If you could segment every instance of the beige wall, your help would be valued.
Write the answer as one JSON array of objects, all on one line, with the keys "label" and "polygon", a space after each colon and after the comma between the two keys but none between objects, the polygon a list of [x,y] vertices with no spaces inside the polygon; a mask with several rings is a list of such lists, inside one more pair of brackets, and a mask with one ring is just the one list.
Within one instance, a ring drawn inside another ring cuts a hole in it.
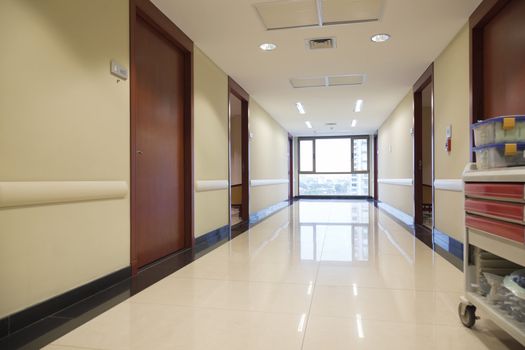
[{"label": "beige wall", "polygon": [[[453,179],[460,180],[463,170],[469,159],[469,40],[468,25],[465,25],[444,51],[434,61],[434,108],[435,180]],[[413,115],[412,108],[412,92],[410,92],[381,127],[379,131],[379,178],[412,178],[412,155],[413,139],[407,132],[412,126]],[[463,193],[440,190],[435,191],[435,220],[436,228],[458,240],[463,241],[464,220]],[[379,199],[413,216],[413,188],[380,184]],[[449,153],[444,150],[447,126],[452,126],[452,151]],[[392,144],[392,153],[388,150]]]},{"label": "beige wall", "polygon": [[[0,181],[54,181],[117,180],[129,182],[129,82],[119,81],[109,73],[109,59],[115,59],[129,67],[128,26],[128,0],[65,1],[61,0],[2,0],[0,4],[0,39],[2,50],[0,59]],[[10,314],[122,268],[129,266],[129,196],[123,199],[0,209],[0,317]]]},{"label": "beige wall", "polygon": [[[411,90],[407,94],[380,128],[378,132],[378,179],[413,179],[413,157],[412,153],[413,145],[413,138],[410,131],[413,126],[413,94]],[[413,215],[413,187],[379,183],[379,200],[388,204],[410,215]]]},{"label": "beige wall", "polygon": [[[435,142],[435,179],[461,179],[462,172],[469,159],[469,36],[468,25],[465,25],[448,46],[435,61],[434,68],[434,87],[435,115],[434,126],[435,132],[434,136]],[[459,192],[450,192],[437,190],[435,196],[436,218],[436,228],[461,241],[463,240],[464,220],[463,194]],[[445,151],[446,129],[450,124],[452,128],[452,151],[449,153]]]},{"label": "beige wall", "polygon": [[[206,180],[228,180],[228,94],[228,76],[208,58],[202,51],[195,47],[194,52],[194,145],[195,181]],[[197,237],[228,224],[229,218],[228,189],[216,190],[218,191],[197,192],[195,196],[195,236]]]},{"label": "beige wall", "polygon": [[[250,99],[249,108],[249,125],[250,131],[253,136],[250,142],[250,176],[251,180],[283,179],[288,179],[288,134],[254,99]],[[254,213],[258,211],[288,199],[288,184],[279,184],[277,185],[251,187],[250,192],[250,213]]]}]

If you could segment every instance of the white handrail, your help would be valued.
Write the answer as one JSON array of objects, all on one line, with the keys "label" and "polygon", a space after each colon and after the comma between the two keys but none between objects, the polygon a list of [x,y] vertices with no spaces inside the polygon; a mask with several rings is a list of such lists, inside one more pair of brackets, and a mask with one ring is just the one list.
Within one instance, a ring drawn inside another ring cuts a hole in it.
[{"label": "white handrail", "polygon": [[126,181],[23,181],[21,182],[0,182],[0,208],[62,203],[123,198],[128,194],[128,186]]}]

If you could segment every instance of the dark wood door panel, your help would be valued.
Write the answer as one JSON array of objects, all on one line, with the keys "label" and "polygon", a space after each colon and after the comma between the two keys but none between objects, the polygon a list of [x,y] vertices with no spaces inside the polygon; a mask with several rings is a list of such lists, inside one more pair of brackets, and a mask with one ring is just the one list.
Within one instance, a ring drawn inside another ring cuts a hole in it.
[{"label": "dark wood door panel", "polygon": [[140,267],[183,248],[185,244],[184,235],[184,114],[185,110],[184,53],[147,22],[138,16],[135,27],[135,90],[136,105],[134,157],[135,163],[134,218],[135,222],[137,262]]},{"label": "dark wood door panel", "polygon": [[505,115],[525,114],[525,100],[523,96],[525,89],[525,1],[519,0],[512,0],[483,28],[483,89],[484,93],[483,100],[484,118]]}]

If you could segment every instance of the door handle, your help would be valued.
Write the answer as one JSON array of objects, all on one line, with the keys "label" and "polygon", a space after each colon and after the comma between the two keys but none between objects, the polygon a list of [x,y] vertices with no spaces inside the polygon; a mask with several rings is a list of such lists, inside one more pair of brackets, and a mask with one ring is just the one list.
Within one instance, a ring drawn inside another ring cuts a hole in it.
[{"label": "door handle", "polygon": [[139,150],[136,152],[138,155],[142,155],[143,153],[143,152]]}]

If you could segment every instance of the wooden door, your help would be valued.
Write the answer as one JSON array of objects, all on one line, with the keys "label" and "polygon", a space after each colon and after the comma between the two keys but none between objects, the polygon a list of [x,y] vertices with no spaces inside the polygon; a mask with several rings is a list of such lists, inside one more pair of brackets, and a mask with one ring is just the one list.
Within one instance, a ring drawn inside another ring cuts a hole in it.
[{"label": "wooden door", "polygon": [[133,214],[136,262],[139,268],[185,247],[184,160],[185,70],[185,57],[183,52],[155,28],[137,15],[134,31],[135,83],[133,96],[135,104],[135,115],[133,119],[134,143],[132,150],[135,163],[133,201],[134,209]]},{"label": "wooden door", "polygon": [[293,138],[289,133],[288,137],[289,145],[289,171],[288,169],[289,175],[289,198],[287,198],[291,201],[294,197],[293,191],[294,193],[294,166],[293,168],[294,163],[293,144]]},{"label": "wooden door", "polygon": [[433,146],[434,142],[433,131],[433,106],[431,101],[430,122],[430,140],[423,137],[423,120],[424,116],[423,95],[423,89],[430,88],[430,99],[433,100],[433,62],[413,86],[414,110],[414,174],[414,223],[418,225],[423,225],[424,220],[423,209],[424,200],[423,193],[424,189],[423,180],[423,142],[431,142],[431,162],[432,210],[432,226],[433,228],[434,208],[433,192],[434,170],[433,160],[434,158],[434,150]]},{"label": "wooden door", "polygon": [[243,222],[249,221],[250,213],[250,192],[249,157],[250,152],[249,149],[249,126],[248,128],[249,120],[249,102],[250,98],[248,93],[237,83],[230,77],[228,79],[229,90],[230,94],[241,101],[241,147],[242,169],[242,202],[240,215]]}]

